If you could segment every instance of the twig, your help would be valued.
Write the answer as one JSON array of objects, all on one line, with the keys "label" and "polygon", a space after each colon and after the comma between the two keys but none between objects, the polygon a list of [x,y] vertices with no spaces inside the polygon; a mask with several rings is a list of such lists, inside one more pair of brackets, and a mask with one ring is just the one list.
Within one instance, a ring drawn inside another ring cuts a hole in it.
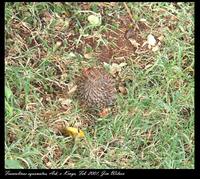
[{"label": "twig", "polygon": [[126,9],[128,14],[136,28],[139,30],[139,28],[137,24],[133,18],[133,17],[129,8],[126,3],[125,1],[124,3],[123,3]]}]

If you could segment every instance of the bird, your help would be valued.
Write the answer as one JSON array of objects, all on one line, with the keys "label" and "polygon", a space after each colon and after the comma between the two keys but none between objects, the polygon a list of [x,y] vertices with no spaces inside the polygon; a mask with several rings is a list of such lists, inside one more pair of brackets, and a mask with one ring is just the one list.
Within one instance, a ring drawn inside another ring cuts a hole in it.
[{"label": "bird", "polygon": [[117,96],[116,97],[117,91],[115,87],[115,81],[108,72],[107,72],[101,67],[88,67],[82,69],[82,73],[81,74],[76,81],[77,85],[77,97],[82,107],[86,109],[88,111],[92,113],[94,113],[98,112],[98,115],[102,117],[103,116],[107,116],[109,110],[106,109],[108,109],[115,104]]}]

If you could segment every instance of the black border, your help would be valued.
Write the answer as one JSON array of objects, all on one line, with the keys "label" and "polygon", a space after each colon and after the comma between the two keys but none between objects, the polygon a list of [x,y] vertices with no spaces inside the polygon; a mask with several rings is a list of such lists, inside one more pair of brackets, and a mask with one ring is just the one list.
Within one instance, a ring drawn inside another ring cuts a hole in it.
[{"label": "black border", "polygon": [[[162,175],[169,177],[194,177],[199,176],[200,178],[200,163],[198,159],[199,159],[200,150],[199,143],[200,142],[199,131],[200,126],[199,125],[199,121],[197,117],[197,113],[198,111],[197,107],[198,99],[197,101],[198,91],[198,85],[197,83],[199,82],[198,78],[200,77],[198,74],[199,68],[198,63],[199,59],[198,58],[200,51],[198,43],[200,38],[199,32],[196,29],[198,26],[196,18],[197,16],[198,10],[199,10],[197,6],[198,2],[192,1],[189,2],[195,2],[195,31],[199,33],[195,33],[195,169],[104,169],[99,169],[101,170],[95,169],[41,169],[4,169],[5,163],[3,159],[1,160],[2,171],[1,169],[1,174],[3,173],[4,176],[11,176],[7,174],[10,173],[29,173],[27,174],[36,173],[41,173],[42,175],[42,172],[47,173],[47,177],[53,176],[57,176],[55,175],[50,175],[50,173],[54,171],[55,172],[62,173],[62,175],[56,175],[59,176],[70,177],[71,179],[70,175],[63,175],[65,172],[74,173],[78,176],[80,171],[84,171],[86,172],[86,176],[93,176],[100,177],[100,174],[104,171],[111,174],[111,172],[117,172],[125,175],[108,175],[111,176],[115,176],[113,177],[119,176],[123,177],[132,176],[148,177],[157,176],[164,176]],[[2,27],[1,40],[2,44],[3,48],[0,49],[3,52],[0,54],[4,54],[4,47],[5,49],[4,42],[4,36],[2,36],[2,34],[4,34],[5,29],[4,24],[5,26],[4,18],[5,2],[1,4],[0,5],[2,9],[0,12],[2,16],[1,15],[2,18],[1,22],[3,23],[1,27]],[[5,145],[4,142],[4,115],[2,115],[1,121],[3,121],[3,123],[0,127],[0,131],[3,132],[1,141],[3,146]],[[4,62],[0,67],[4,68],[0,71],[4,74],[5,69]],[[4,158],[5,154],[5,150],[1,150],[1,157]],[[89,175],[90,172],[99,172],[99,175]],[[1,89],[3,93],[2,97],[4,93],[4,79],[2,84],[3,84]],[[4,105],[3,96],[0,100],[2,102],[3,106],[4,107]],[[17,176],[23,177],[23,175],[19,175]],[[2,108],[3,113],[5,108]],[[24,176],[27,177],[31,177],[28,175]],[[1,148],[5,149],[4,147]]]}]

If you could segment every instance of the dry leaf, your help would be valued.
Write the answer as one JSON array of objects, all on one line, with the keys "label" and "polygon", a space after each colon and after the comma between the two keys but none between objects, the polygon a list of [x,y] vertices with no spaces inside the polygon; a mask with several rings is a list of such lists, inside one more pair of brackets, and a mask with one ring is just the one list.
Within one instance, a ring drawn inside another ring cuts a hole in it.
[{"label": "dry leaf", "polygon": [[69,87],[68,95],[69,95],[73,94],[76,90],[77,89],[77,85],[74,86],[70,88]]},{"label": "dry leaf", "polygon": [[151,49],[151,45],[149,43],[148,45],[148,49]]},{"label": "dry leaf", "polygon": [[160,46],[161,44],[161,42],[158,42],[157,46]]},{"label": "dry leaf", "polygon": [[141,47],[144,47],[148,42],[146,40],[142,45]]},{"label": "dry leaf", "polygon": [[51,21],[52,17],[52,15],[47,11],[45,12],[44,12],[42,16],[43,16],[42,18],[46,23],[47,21],[47,23]]},{"label": "dry leaf", "polygon": [[67,73],[63,73],[61,76],[61,80],[64,81],[65,81],[68,75]]},{"label": "dry leaf", "polygon": [[156,42],[156,40],[153,35],[149,34],[147,37],[147,43],[152,46],[155,46]]},{"label": "dry leaf", "polygon": [[62,43],[61,41],[57,41],[56,44],[57,47],[59,47],[63,44]]},{"label": "dry leaf", "polygon": [[114,77],[117,72],[121,72],[122,67],[128,65],[125,63],[118,64],[114,63],[110,66],[110,72]]},{"label": "dry leaf", "polygon": [[143,22],[147,22],[147,20],[143,18],[142,17],[139,21]]},{"label": "dry leaf", "polygon": [[130,38],[128,39],[134,47],[139,48],[137,47],[141,45],[138,43],[136,43],[138,42],[134,39]]},{"label": "dry leaf", "polygon": [[127,89],[123,86],[119,86],[119,91],[124,95],[128,94],[127,93]]},{"label": "dry leaf", "polygon": [[116,73],[121,71],[121,67],[117,64],[115,63],[114,62],[110,68],[110,73],[114,76]]},{"label": "dry leaf", "polygon": [[66,60],[67,59],[74,58],[77,56],[72,52],[70,52],[67,56]]},{"label": "dry leaf", "polygon": [[60,31],[64,29],[65,28],[66,30],[69,26],[69,19],[66,19],[64,20],[59,17],[58,16],[58,20],[57,20],[54,28],[58,31]]},{"label": "dry leaf", "polygon": [[71,104],[72,100],[70,99],[60,98],[59,101],[60,101],[62,106],[69,106]]},{"label": "dry leaf", "polygon": [[127,63],[123,62],[124,63],[120,63],[119,65],[121,68],[127,65]]},{"label": "dry leaf", "polygon": [[163,41],[164,37],[163,35],[159,36],[158,39],[159,41]]},{"label": "dry leaf", "polygon": [[66,125],[66,123],[68,122],[59,120],[57,121],[56,121],[51,124],[52,126],[52,128],[56,135],[57,134],[61,134],[63,130],[63,129]]},{"label": "dry leaf", "polygon": [[126,39],[131,39],[129,38],[134,37],[134,30],[133,29],[129,29],[125,34]]},{"label": "dry leaf", "polygon": [[49,168],[51,168],[52,164],[50,161],[46,163],[46,166]]},{"label": "dry leaf", "polygon": [[109,69],[109,70],[111,74],[111,75],[115,77],[115,76],[117,72],[121,72],[122,67],[126,66],[128,64],[126,63],[119,63],[121,64],[112,63],[112,65],[109,64],[104,62],[104,67],[108,69]]},{"label": "dry leaf", "polygon": [[159,46],[158,45],[154,47],[152,49],[153,53],[154,52],[159,50]]},{"label": "dry leaf", "polygon": [[101,20],[99,16],[95,15],[91,15],[89,16],[88,17],[88,21],[89,21],[91,25],[96,26],[102,25],[101,24]]},{"label": "dry leaf", "polygon": [[83,55],[85,56],[84,57],[87,59],[91,59],[93,57],[93,53],[87,53]]},{"label": "dry leaf", "polygon": [[151,67],[152,67],[153,64],[149,64],[145,66],[145,70]]}]

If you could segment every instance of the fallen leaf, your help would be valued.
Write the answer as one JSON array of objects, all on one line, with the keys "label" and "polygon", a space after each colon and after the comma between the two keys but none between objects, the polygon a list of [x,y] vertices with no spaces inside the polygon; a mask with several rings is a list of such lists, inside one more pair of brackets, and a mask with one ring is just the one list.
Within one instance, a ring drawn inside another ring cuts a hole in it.
[{"label": "fallen leaf", "polygon": [[121,71],[121,68],[118,64],[114,63],[113,63],[110,68],[110,73],[114,76],[116,73]]},{"label": "fallen leaf", "polygon": [[71,104],[72,100],[70,99],[60,98],[59,101],[60,101],[62,106],[69,106]]},{"label": "fallen leaf", "polygon": [[57,41],[56,44],[57,47],[59,47],[63,44],[62,43],[61,41]]},{"label": "fallen leaf", "polygon": [[61,18],[59,16],[57,17],[58,19],[57,20],[54,28],[58,31],[60,31],[68,28],[69,27],[69,23],[70,23],[69,19],[65,19],[65,20]]},{"label": "fallen leaf", "polygon": [[119,86],[119,91],[124,95],[128,94],[127,93],[127,89],[123,86]]},{"label": "fallen leaf", "polygon": [[95,15],[91,15],[89,16],[88,17],[88,21],[89,21],[91,25],[95,26],[99,26],[101,23],[100,17],[99,17]]},{"label": "fallen leaf", "polygon": [[69,95],[73,94],[76,90],[77,89],[77,85],[76,85],[72,82],[71,82],[67,84],[68,90],[67,94]]},{"label": "fallen leaf", "polygon": [[52,15],[47,11],[42,14],[42,19],[47,23],[51,21],[52,17]]},{"label": "fallen leaf", "polygon": [[51,127],[52,129],[55,133],[56,134],[62,134],[63,129],[64,129],[67,124],[66,123],[68,122],[57,120],[59,121],[54,121],[56,122],[51,123]]},{"label": "fallen leaf", "polygon": [[158,39],[159,41],[163,41],[164,37],[163,35],[159,36]]},{"label": "fallen leaf", "polygon": [[46,166],[49,168],[51,168],[52,164],[50,161],[46,163]]},{"label": "fallen leaf", "polygon": [[68,55],[64,58],[69,59],[77,57],[75,56],[77,55],[72,52],[68,53],[70,54],[66,54]]},{"label": "fallen leaf", "polygon": [[141,47],[144,47],[148,42],[146,40],[142,45]]},{"label": "fallen leaf", "polygon": [[66,136],[70,136],[74,138],[78,137],[79,138],[83,138],[85,136],[83,131],[77,128],[72,127],[68,127],[64,129],[63,132]]},{"label": "fallen leaf", "polygon": [[105,62],[103,62],[103,64],[106,69],[110,69],[110,67],[111,65]]},{"label": "fallen leaf", "polygon": [[159,50],[159,46],[158,45],[154,47],[152,49],[153,53],[154,52]]},{"label": "fallen leaf", "polygon": [[110,67],[110,72],[114,77],[117,72],[121,72],[122,67],[126,66],[128,64],[124,63],[119,64],[113,63]]},{"label": "fallen leaf", "polygon": [[153,64],[149,64],[145,66],[145,70],[153,66],[151,65]]},{"label": "fallen leaf", "polygon": [[130,29],[126,31],[125,35],[126,39],[131,39],[129,38],[134,37],[134,30],[132,29]]},{"label": "fallen leaf", "polygon": [[149,34],[147,37],[147,43],[152,46],[155,46],[156,42],[156,41],[153,35]]},{"label": "fallen leaf", "polygon": [[62,42],[61,41],[57,41],[53,50],[55,53],[56,49],[57,51],[58,49],[62,44]]},{"label": "fallen leaf", "polygon": [[143,22],[147,22],[147,20],[143,18],[142,17],[139,21]]},{"label": "fallen leaf", "polygon": [[104,67],[109,70],[110,74],[115,77],[117,72],[119,72],[120,73],[122,69],[122,67],[126,66],[128,64],[124,62],[119,64],[113,63],[111,65],[105,62],[104,63]]},{"label": "fallen leaf", "polygon": [[127,65],[127,63],[123,62],[124,63],[120,63],[119,65],[121,68]]},{"label": "fallen leaf", "polygon": [[83,55],[85,56],[84,57],[87,59],[91,59],[93,57],[93,53],[87,53]]},{"label": "fallen leaf", "polygon": [[157,42],[159,43],[156,45],[160,46],[161,44],[161,42]]},{"label": "fallen leaf", "polygon": [[141,45],[138,43],[136,43],[138,42],[134,39],[130,38],[128,39],[134,47],[139,48],[137,47]]},{"label": "fallen leaf", "polygon": [[68,95],[69,95],[73,94],[76,90],[77,89],[77,85],[74,86],[70,88],[69,87]]}]

